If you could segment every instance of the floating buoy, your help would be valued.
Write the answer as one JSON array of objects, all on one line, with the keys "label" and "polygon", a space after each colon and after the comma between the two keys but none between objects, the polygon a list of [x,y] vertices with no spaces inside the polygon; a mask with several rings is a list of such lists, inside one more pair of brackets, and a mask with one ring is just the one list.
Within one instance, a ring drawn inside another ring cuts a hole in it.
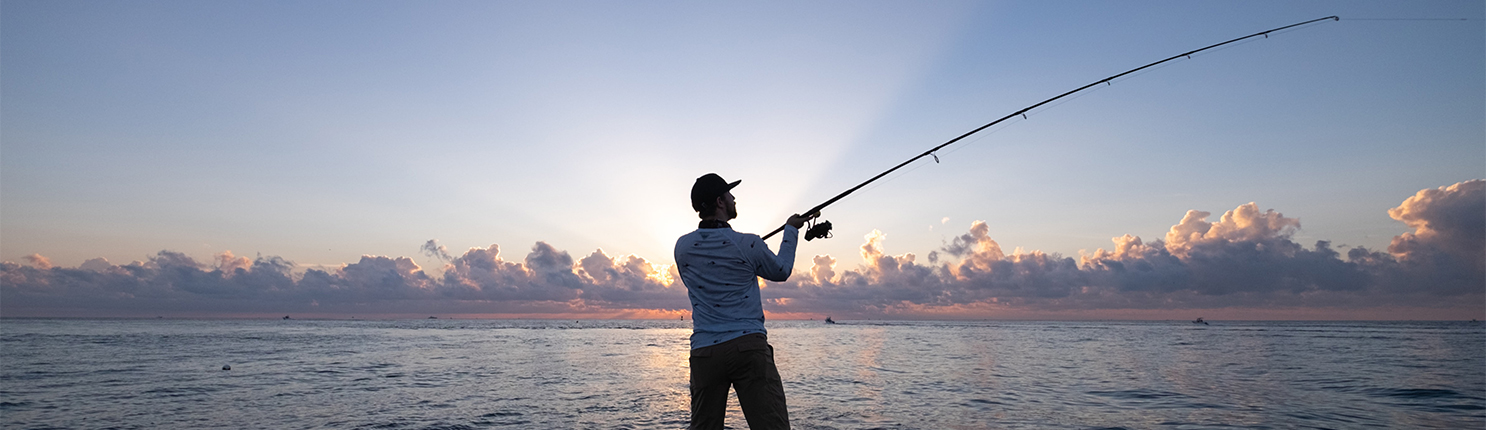
[{"label": "floating buoy", "polygon": [[229,365],[224,365],[222,368],[222,370],[227,371],[227,370],[231,370],[231,366]]}]

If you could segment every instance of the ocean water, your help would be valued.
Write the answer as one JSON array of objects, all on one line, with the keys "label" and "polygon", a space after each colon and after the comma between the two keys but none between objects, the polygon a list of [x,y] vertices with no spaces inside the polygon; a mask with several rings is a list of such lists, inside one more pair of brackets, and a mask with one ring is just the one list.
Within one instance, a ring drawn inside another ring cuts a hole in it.
[{"label": "ocean water", "polygon": [[[1486,326],[1464,322],[1183,322],[847,322],[783,321],[768,325],[796,429],[1163,428],[1486,428]],[[686,321],[330,320],[11,320],[0,320],[0,429],[137,429],[400,429],[683,428],[687,422],[687,338],[691,328]],[[727,417],[732,428],[747,428],[734,398]]]}]

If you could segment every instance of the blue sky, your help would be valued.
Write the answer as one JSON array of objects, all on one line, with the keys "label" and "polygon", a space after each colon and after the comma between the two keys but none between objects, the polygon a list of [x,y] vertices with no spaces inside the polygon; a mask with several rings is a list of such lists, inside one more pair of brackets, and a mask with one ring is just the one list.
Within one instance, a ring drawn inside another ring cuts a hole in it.
[{"label": "blue sky", "polygon": [[[766,233],[786,218],[951,137],[1058,93],[1160,58],[1250,33],[1328,15],[1343,17],[1179,61],[1132,77],[991,130],[827,209],[837,238],[802,244],[796,270],[807,270],[814,255],[830,255],[852,268],[869,233],[880,230],[887,253],[925,255],[945,247],[982,220],[999,246],[1078,257],[1127,234],[1158,240],[1191,209],[1220,214],[1250,202],[1300,221],[1286,237],[1309,248],[1316,240],[1379,251],[1412,229],[1387,213],[1417,192],[1486,177],[1486,49],[1481,2],[765,2],[745,4],[674,2],[142,2],[4,1],[0,11],[0,260],[18,262],[37,254],[64,268],[101,256],[117,266],[172,250],[205,262],[228,250],[238,256],[279,256],[305,268],[330,270],[371,256],[408,257],[436,276],[444,263],[418,252],[432,238],[454,254],[499,243],[507,260],[519,261],[538,241],[581,257],[598,249],[669,265],[673,240],[696,225],[685,196],[693,178],[710,171],[740,180],[738,229]],[[1467,18],[1462,21],[1354,20],[1350,18]]]}]

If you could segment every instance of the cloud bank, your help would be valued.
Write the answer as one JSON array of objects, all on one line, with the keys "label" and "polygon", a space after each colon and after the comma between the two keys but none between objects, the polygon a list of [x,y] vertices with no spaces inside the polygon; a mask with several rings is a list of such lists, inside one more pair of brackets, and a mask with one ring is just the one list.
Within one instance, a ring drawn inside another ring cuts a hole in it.
[{"label": "cloud bank", "polygon": [[[1018,249],[1008,253],[990,236],[987,223],[975,221],[968,231],[923,257],[887,252],[887,235],[875,230],[864,238],[858,267],[842,269],[836,256],[817,255],[786,282],[767,284],[765,309],[775,315],[802,317],[825,315],[854,318],[958,318],[1120,316],[1151,317],[1174,311],[1285,310],[1279,317],[1331,316],[1390,317],[1389,309],[1406,309],[1439,317],[1481,316],[1486,310],[1486,181],[1476,180],[1420,191],[1387,213],[1414,231],[1396,236],[1385,251],[1356,247],[1342,253],[1325,240],[1306,246],[1291,240],[1301,221],[1248,202],[1209,222],[1210,212],[1190,210],[1158,240],[1129,235],[1113,238],[1113,246],[1072,257]],[[534,244],[521,260],[505,260],[498,245],[470,249],[457,257],[431,239],[420,251],[445,263],[434,276],[407,257],[367,256],[334,270],[296,271],[293,263],[277,257],[245,258],[225,252],[204,263],[178,252],[162,251],[147,260],[118,266],[100,258],[87,261],[75,268],[57,267],[41,255],[26,256],[27,264],[0,262],[0,314],[7,316],[98,316],[314,314],[327,316],[436,314],[549,317],[637,317],[672,318],[689,312],[685,289],[671,266],[632,255],[611,256],[598,249],[579,259],[542,241]]]}]

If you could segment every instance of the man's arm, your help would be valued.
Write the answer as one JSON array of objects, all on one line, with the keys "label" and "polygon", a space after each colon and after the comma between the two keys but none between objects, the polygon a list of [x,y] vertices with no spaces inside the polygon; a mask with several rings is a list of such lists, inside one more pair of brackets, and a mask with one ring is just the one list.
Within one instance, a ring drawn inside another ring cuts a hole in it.
[{"label": "man's arm", "polygon": [[751,245],[745,251],[753,254],[749,256],[755,261],[755,274],[767,280],[778,282],[783,282],[790,276],[795,258],[795,252],[798,241],[798,230],[811,217],[802,217],[797,214],[790,217],[782,231],[783,237],[780,246],[780,252],[776,255],[771,251],[763,240],[753,236],[757,242]]}]

